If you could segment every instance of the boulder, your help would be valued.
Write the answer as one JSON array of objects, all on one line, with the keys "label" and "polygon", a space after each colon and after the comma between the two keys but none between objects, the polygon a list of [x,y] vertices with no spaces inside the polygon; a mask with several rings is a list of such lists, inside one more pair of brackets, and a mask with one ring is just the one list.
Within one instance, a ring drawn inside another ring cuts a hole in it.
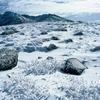
[{"label": "boulder", "polygon": [[55,59],[53,57],[49,56],[45,59],[50,60]]},{"label": "boulder", "polygon": [[75,36],[80,36],[85,35],[81,32],[78,32],[73,35]]},{"label": "boulder", "polygon": [[9,29],[11,30],[7,30],[1,33],[1,35],[8,35],[16,33],[13,31],[15,30]]},{"label": "boulder", "polygon": [[29,45],[25,46],[24,51],[25,52],[26,52],[30,53],[35,51],[35,47],[33,46],[27,46]]},{"label": "boulder", "polygon": [[100,46],[96,46],[95,48],[89,50],[92,52],[100,51]]},{"label": "boulder", "polygon": [[0,70],[8,70],[13,68],[17,65],[18,59],[18,53],[14,50],[12,50],[7,48],[3,48],[1,49],[0,50]]},{"label": "boulder", "polygon": [[52,36],[51,39],[54,40],[58,40],[60,39],[56,36]]},{"label": "boulder", "polygon": [[63,41],[66,43],[73,42],[73,40],[72,39],[68,39]]},{"label": "boulder", "polygon": [[49,33],[46,32],[41,32],[41,35],[45,35]]},{"label": "boulder", "polygon": [[6,30],[0,34],[3,35],[8,35],[13,34],[17,32],[18,32],[16,28],[15,27],[11,27],[11,28],[6,27]]},{"label": "boulder", "polygon": [[58,48],[55,44],[51,44],[46,48],[49,50],[53,50]]},{"label": "boulder", "polygon": [[66,73],[72,74],[75,75],[81,75],[84,70],[87,69],[89,69],[84,65],[76,58],[71,58],[69,59],[65,62],[64,67],[60,70]]}]

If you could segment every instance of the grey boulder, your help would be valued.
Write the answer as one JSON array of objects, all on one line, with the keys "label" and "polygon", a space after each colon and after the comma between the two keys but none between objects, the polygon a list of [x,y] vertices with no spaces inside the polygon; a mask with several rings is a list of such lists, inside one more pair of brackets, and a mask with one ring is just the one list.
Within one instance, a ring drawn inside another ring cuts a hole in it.
[{"label": "grey boulder", "polygon": [[55,44],[51,44],[46,48],[49,50],[53,50],[58,48]]},{"label": "grey boulder", "polygon": [[60,70],[66,73],[72,74],[75,75],[81,75],[84,70],[89,68],[87,67],[80,62],[77,58],[71,58],[69,59],[65,62],[64,67]]},{"label": "grey boulder", "polygon": [[1,49],[0,50],[0,70],[8,70],[13,68],[17,65],[18,59],[18,53],[14,50],[12,50],[7,48],[3,48]]}]

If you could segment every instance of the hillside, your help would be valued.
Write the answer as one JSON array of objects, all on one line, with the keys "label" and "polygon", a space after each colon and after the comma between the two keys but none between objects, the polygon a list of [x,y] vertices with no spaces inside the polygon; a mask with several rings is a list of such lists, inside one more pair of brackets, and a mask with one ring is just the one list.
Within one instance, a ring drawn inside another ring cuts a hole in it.
[{"label": "hillside", "polygon": [[70,21],[72,20],[68,20],[59,16],[52,14],[45,14],[37,16],[22,15],[21,15],[13,12],[8,11],[6,12],[2,15],[0,15],[0,26],[7,25],[19,24],[33,22],[42,22],[45,21],[43,22],[48,21]]}]

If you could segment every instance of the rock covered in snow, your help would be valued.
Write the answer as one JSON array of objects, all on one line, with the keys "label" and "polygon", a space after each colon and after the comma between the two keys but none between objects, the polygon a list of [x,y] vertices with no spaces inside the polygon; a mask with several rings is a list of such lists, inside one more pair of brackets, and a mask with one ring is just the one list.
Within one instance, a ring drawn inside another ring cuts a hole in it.
[{"label": "rock covered in snow", "polygon": [[10,27],[12,28],[6,28],[6,30],[5,31],[0,34],[2,35],[8,35],[13,34],[17,32],[18,32],[16,28],[14,27]]},{"label": "rock covered in snow", "polygon": [[18,60],[18,53],[14,50],[12,50],[7,48],[3,48],[1,49],[0,50],[0,70],[6,70],[14,68],[17,64]]},{"label": "rock covered in snow", "polygon": [[63,41],[66,43],[73,42],[73,40],[72,39],[68,39]]},{"label": "rock covered in snow", "polygon": [[35,47],[33,46],[27,46],[29,45],[25,46],[24,51],[30,53],[35,51]]},{"label": "rock covered in snow", "polygon": [[87,69],[89,69],[84,65],[76,58],[71,58],[66,61],[64,66],[61,70],[66,73],[77,75],[81,75],[84,70]]},{"label": "rock covered in snow", "polygon": [[45,32],[41,32],[41,35],[44,35],[48,34],[48,33],[44,31]]},{"label": "rock covered in snow", "polygon": [[92,52],[100,51],[100,46],[96,46],[95,48],[89,50]]},{"label": "rock covered in snow", "polygon": [[55,59],[53,57],[49,56],[45,59],[50,60]]},{"label": "rock covered in snow", "polygon": [[53,50],[58,48],[55,44],[51,44],[46,48],[49,50]]},{"label": "rock covered in snow", "polygon": [[80,36],[84,35],[83,32],[78,32],[73,35],[75,36]]},{"label": "rock covered in snow", "polygon": [[58,40],[60,39],[56,36],[52,36],[51,39],[54,40]]}]

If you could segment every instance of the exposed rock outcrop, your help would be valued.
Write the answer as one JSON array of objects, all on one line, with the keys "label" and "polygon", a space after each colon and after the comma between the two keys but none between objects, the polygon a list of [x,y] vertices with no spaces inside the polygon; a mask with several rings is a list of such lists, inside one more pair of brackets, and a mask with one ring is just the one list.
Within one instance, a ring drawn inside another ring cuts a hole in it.
[{"label": "exposed rock outcrop", "polygon": [[13,68],[17,65],[18,59],[18,53],[14,50],[12,50],[7,48],[3,48],[1,49],[0,50],[0,70],[8,70]]},{"label": "exposed rock outcrop", "polygon": [[66,73],[77,75],[81,75],[84,70],[87,69],[89,69],[84,65],[76,58],[71,58],[66,61],[64,67],[60,70]]}]

